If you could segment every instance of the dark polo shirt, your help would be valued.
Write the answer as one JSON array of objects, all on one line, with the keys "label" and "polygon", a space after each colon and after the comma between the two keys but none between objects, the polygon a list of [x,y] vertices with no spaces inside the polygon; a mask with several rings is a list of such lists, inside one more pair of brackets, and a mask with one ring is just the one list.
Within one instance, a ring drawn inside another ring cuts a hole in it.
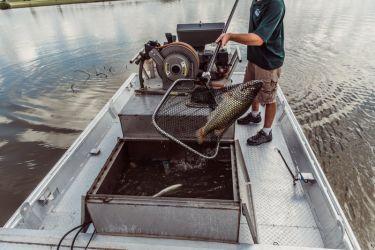
[{"label": "dark polo shirt", "polygon": [[285,57],[284,46],[284,35],[283,20],[285,13],[285,5],[283,0],[253,0],[250,10],[249,33],[255,33],[263,39],[264,43],[262,46],[248,46],[247,59],[251,62],[264,69],[269,70],[276,69],[282,66]]}]

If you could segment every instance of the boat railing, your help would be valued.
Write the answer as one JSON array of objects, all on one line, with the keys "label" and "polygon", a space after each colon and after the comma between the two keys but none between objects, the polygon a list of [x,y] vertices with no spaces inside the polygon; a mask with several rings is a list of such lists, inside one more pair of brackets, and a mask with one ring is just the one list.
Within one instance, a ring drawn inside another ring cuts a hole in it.
[{"label": "boat railing", "polygon": [[343,211],[340,206],[338,201],[334,194],[332,189],[311,147],[306,138],[302,129],[292,111],[285,97],[280,88],[278,90],[278,98],[281,105],[282,111],[278,121],[282,121],[285,116],[289,118],[291,125],[296,133],[299,142],[312,167],[313,173],[317,183],[324,195],[323,196],[326,200],[329,205],[328,207],[335,218],[337,225],[340,229],[342,242],[346,243],[348,249],[360,249],[359,244],[345,216]]},{"label": "boat railing", "polygon": [[[74,166],[69,165],[69,161],[74,157],[75,153],[87,143],[92,143],[87,140],[89,135],[101,124],[100,122],[105,118],[106,114],[110,113],[112,119],[118,119],[117,115],[113,117],[112,113],[116,113],[128,100],[122,96],[125,94],[130,99],[129,86],[137,74],[133,73],[118,90],[93,119],[85,129],[43,179],[3,226],[5,228],[12,228],[17,227],[19,223],[27,218],[36,216],[44,211],[46,206],[58,202],[61,195],[58,195],[52,200],[47,203],[45,200],[45,194],[49,189],[53,195],[58,189],[58,193],[63,193],[64,189],[67,185],[65,178],[62,178],[64,174],[72,174],[70,169],[74,169],[74,171],[79,171],[75,164]],[[39,224],[37,220],[32,219],[29,227],[38,228]]]}]

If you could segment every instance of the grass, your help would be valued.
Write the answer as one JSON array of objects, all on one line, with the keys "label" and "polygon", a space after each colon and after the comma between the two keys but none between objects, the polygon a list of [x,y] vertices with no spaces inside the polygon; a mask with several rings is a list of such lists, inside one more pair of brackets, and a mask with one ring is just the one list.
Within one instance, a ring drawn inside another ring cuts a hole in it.
[{"label": "grass", "polygon": [[59,5],[70,4],[83,3],[98,2],[102,2],[107,0],[12,0],[7,2],[9,3],[11,8],[20,8],[33,7],[46,6]]},{"label": "grass", "polygon": [[7,2],[0,2],[0,9],[4,9],[2,10],[7,9],[11,8],[10,4]]}]

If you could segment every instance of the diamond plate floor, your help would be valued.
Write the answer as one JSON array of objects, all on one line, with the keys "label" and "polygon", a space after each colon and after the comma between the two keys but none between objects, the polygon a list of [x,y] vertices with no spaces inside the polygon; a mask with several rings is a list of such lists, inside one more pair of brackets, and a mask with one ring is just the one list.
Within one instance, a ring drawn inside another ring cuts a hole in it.
[{"label": "diamond plate floor", "polygon": [[[248,137],[253,135],[262,128],[263,124],[255,125],[235,125],[235,138],[239,140],[248,171],[250,175],[254,206],[257,223],[258,235],[259,243],[266,244],[288,246],[311,247],[324,247],[323,241],[308,203],[304,196],[302,187],[299,182],[294,186],[290,175],[280,156],[275,148],[280,149],[289,165],[294,170],[293,163],[277,119],[275,119],[272,132],[273,136],[272,142],[258,146],[247,146],[246,141]],[[240,240],[246,243],[248,236],[248,230],[241,225]],[[232,77],[233,83],[238,83],[243,81],[243,73],[234,73]],[[264,120],[264,111],[261,106],[262,119]],[[278,113],[275,117],[279,117]],[[245,222],[241,219],[241,223]]]},{"label": "diamond plate floor", "polygon": [[274,244],[287,246],[324,247],[321,236],[314,219],[309,205],[304,196],[302,187],[300,183],[294,186],[291,177],[280,156],[274,148],[279,148],[290,165],[293,168],[289,153],[280,128],[276,121],[273,127],[273,141],[256,147],[251,147],[246,145],[246,139],[262,128],[262,125],[236,125],[235,130],[236,139],[239,139],[241,147],[250,177],[252,184],[252,189],[255,211],[257,222],[259,242],[263,244]]},{"label": "diamond plate floor", "polygon": [[271,244],[289,246],[320,247],[324,247],[324,245],[309,205],[304,196],[302,187],[300,183],[294,186],[290,175],[280,156],[275,148],[280,149],[292,169],[294,168],[289,152],[279,125],[276,121],[273,127],[273,141],[269,143],[254,147],[246,146],[246,139],[262,128],[262,125],[236,125],[235,130],[235,137],[239,140],[251,181],[252,187],[253,198],[257,223],[259,243],[264,244]]}]

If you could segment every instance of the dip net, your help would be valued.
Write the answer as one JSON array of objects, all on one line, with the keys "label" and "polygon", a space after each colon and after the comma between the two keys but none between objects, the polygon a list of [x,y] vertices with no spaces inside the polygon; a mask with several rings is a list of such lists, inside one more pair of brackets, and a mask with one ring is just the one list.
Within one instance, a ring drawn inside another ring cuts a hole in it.
[{"label": "dip net", "polygon": [[219,150],[219,144],[223,134],[218,135],[213,132],[208,133],[205,137],[203,143],[198,143],[197,136],[197,131],[205,125],[211,112],[215,109],[216,105],[222,101],[223,96],[226,92],[234,90],[242,84],[230,85],[220,89],[209,89],[204,86],[198,84],[193,80],[185,79],[181,79],[174,82],[165,95],[153,114],[152,121],[157,130],[163,135],[187,149],[200,156],[209,159],[215,158]]}]

